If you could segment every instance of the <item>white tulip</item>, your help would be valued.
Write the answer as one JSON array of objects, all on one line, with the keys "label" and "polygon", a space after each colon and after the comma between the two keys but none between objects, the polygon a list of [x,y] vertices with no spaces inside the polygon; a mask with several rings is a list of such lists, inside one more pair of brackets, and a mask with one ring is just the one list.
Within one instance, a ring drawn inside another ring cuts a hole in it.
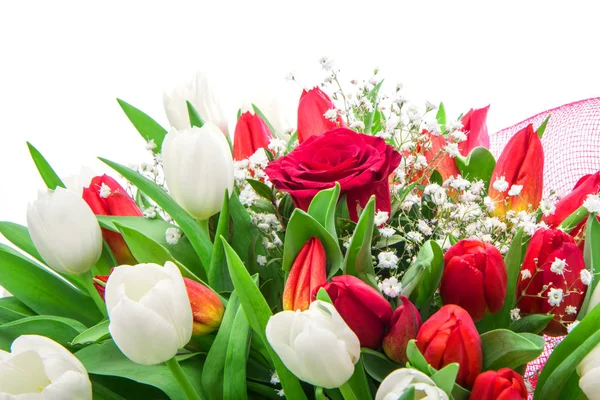
[{"label": "white tulip", "polygon": [[360,356],[360,344],[356,335],[344,321],[333,305],[319,300],[312,302],[307,311],[284,311],[276,314],[269,319],[266,329],[266,336],[270,344],[287,368],[300,379],[314,385],[326,388],[336,388],[344,384],[352,375],[356,364]]},{"label": "white tulip", "polygon": [[190,128],[190,123],[186,100],[191,103],[205,121],[209,121],[217,125],[226,135],[228,132],[228,121],[223,109],[222,103],[213,86],[213,82],[209,80],[204,72],[197,73],[192,81],[178,86],[169,94],[164,93],[164,106],[170,125],[179,130]]},{"label": "white tulip", "polygon": [[438,400],[448,400],[449,398],[445,392],[436,386],[432,379],[423,373],[417,370],[409,368],[402,368],[394,371],[387,376],[382,382],[376,394],[375,400],[396,400],[408,389],[412,386],[415,390],[415,398],[421,399]]},{"label": "white tulip", "polygon": [[34,335],[22,335],[12,343],[10,353],[0,350],[0,399],[7,400],[57,400],[72,399],[85,400],[92,399],[92,390],[87,371],[78,359],[61,345],[46,337]]},{"label": "white tulip", "polygon": [[577,372],[580,377],[579,384],[580,388],[585,394],[589,400],[600,400],[600,346],[596,346],[580,363],[577,368]]},{"label": "white tulip", "polygon": [[273,127],[276,133],[281,137],[282,135],[287,136],[297,129],[297,119],[298,105],[301,93],[301,88],[294,82],[288,82],[284,81],[279,84],[266,84],[261,87],[261,92],[253,98],[251,103],[255,104],[267,118]]},{"label": "white tulip", "polygon": [[40,192],[38,200],[29,205],[27,212],[27,223],[32,240],[36,248],[46,263],[57,272],[68,274],[81,274],[89,271],[99,259],[102,251],[102,237],[100,228],[95,215],[85,201],[74,192],[57,186],[56,190]]},{"label": "white tulip", "polygon": [[226,188],[230,194],[233,188],[234,176],[233,158],[228,144],[221,130],[211,122],[207,122],[202,128],[194,127],[180,131],[173,129],[168,133],[163,143],[162,150],[165,179],[171,196],[189,213],[194,217],[201,220],[206,220],[220,211]]},{"label": "white tulip", "polygon": [[83,193],[83,189],[89,187],[92,179],[98,175],[90,168],[86,166],[81,166],[79,174],[70,175],[66,177],[62,180],[66,187],[66,188],[75,192],[81,197]]},{"label": "white tulip", "polygon": [[162,363],[174,357],[178,350],[188,343],[192,334],[193,316],[184,281],[178,268],[172,262],[166,262],[165,267],[155,264],[139,264],[135,266],[126,265],[115,268],[108,279],[105,289],[105,298],[110,322],[109,331],[117,346],[130,359],[138,364],[149,365]]}]

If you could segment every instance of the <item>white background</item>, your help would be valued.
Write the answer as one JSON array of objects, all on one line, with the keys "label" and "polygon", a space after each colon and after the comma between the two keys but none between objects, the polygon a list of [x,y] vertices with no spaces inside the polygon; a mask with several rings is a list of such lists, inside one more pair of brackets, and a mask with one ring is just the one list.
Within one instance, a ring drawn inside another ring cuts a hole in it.
[{"label": "white background", "polygon": [[387,82],[403,82],[409,101],[444,101],[453,117],[473,107],[491,104],[488,122],[491,133],[546,109],[583,98],[600,96],[598,8],[593,2],[490,1],[363,1],[355,4],[347,1],[199,2],[167,1],[52,1],[1,1],[0,12],[0,219],[24,223],[26,206],[43,184],[30,161],[25,141],[30,141],[43,153],[61,176],[77,173],[82,164],[104,172],[95,156],[102,156],[126,164],[145,160],[144,143],[115,102],[117,96],[140,108],[166,127],[162,103],[162,89],[187,78],[197,69],[211,70],[227,96],[231,120],[242,101],[267,81],[281,80],[293,70],[302,84],[313,85],[323,77],[317,62],[323,54],[335,59],[346,80],[368,78],[374,66],[379,66]]}]

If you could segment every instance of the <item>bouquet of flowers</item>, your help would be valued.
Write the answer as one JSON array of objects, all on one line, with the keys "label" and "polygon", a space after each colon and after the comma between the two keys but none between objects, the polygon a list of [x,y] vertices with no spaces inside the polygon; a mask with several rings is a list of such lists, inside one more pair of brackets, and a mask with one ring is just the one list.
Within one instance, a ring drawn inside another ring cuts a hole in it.
[{"label": "bouquet of flowers", "polygon": [[[486,121],[488,108],[474,109],[454,120],[447,117],[443,104],[417,107],[406,102],[400,86],[386,95],[377,70],[368,81],[353,81],[344,88],[329,59],[321,60],[327,75],[322,85],[302,92],[297,110],[297,129],[285,129],[274,110],[254,106],[239,114],[232,139],[217,96],[202,75],[164,98],[171,129],[167,130],[138,109],[119,99],[120,106],[146,142],[154,162],[132,168],[101,158],[116,174],[61,179],[35,147],[28,147],[47,189],[27,208],[27,227],[0,221],[0,233],[18,249],[0,244],[0,285],[11,294],[0,299],[0,397],[8,399],[315,399],[319,400],[466,399],[564,399],[600,399],[600,306],[600,289],[595,290],[600,263],[600,172],[582,177],[573,190],[561,199],[549,189],[544,199],[542,139],[547,121],[538,127],[528,126],[514,135],[497,161],[490,152]],[[536,376],[523,378],[527,364],[542,354],[546,336],[565,336]]]}]

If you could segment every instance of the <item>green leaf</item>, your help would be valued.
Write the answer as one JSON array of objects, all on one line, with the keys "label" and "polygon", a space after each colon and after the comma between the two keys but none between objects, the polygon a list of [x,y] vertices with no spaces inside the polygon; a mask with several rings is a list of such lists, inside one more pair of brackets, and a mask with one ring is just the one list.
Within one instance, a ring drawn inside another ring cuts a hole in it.
[{"label": "green leaf", "polygon": [[427,362],[423,355],[419,350],[416,344],[416,340],[413,339],[408,342],[406,351],[407,353],[407,358],[410,363],[412,367],[428,375],[429,377],[434,370]]},{"label": "green leaf", "polygon": [[361,355],[365,369],[369,376],[370,376],[379,383],[392,372],[397,369],[402,368],[400,364],[395,363],[383,354],[374,350],[366,348],[361,348]]},{"label": "green leaf", "polygon": [[307,213],[311,216],[325,228],[326,228],[333,237],[337,237],[337,234],[335,224],[336,208],[340,193],[341,188],[338,182],[336,182],[335,186],[329,189],[322,190],[315,195],[311,202]]},{"label": "green leaf", "polygon": [[10,242],[17,247],[41,262],[45,263],[32,241],[28,231],[27,227],[12,222],[4,221],[0,221],[0,233]]},{"label": "green leaf", "polygon": [[162,144],[167,133],[167,131],[149,116],[121,99],[116,99],[128,118],[146,142],[153,140],[157,147],[153,150],[156,154],[161,152]]},{"label": "green leaf", "polygon": [[260,109],[254,104],[252,104],[252,107],[255,113],[256,114],[263,120],[269,129],[271,133],[274,137],[278,137],[279,132],[276,132],[274,128],[268,119]]},{"label": "green leaf", "polygon": [[383,80],[378,83],[374,87],[371,91],[368,96],[373,104],[373,110],[367,114],[365,121],[365,131],[364,129],[365,134],[371,134],[375,115],[378,110],[377,103],[376,105],[377,96],[382,84],[383,84]]},{"label": "green leaf", "polygon": [[4,323],[13,321],[21,319],[26,317],[35,315],[35,312],[28,307],[22,302],[14,296],[10,296],[8,297],[0,298],[0,323]]},{"label": "green leaf", "polygon": [[204,124],[205,122],[200,115],[191,102],[186,100],[187,109],[191,126],[201,128]]},{"label": "green leaf", "polygon": [[459,363],[452,363],[447,365],[440,370],[431,375],[431,379],[435,382],[436,386],[440,388],[450,396],[454,387],[456,378],[459,370]]},{"label": "green leaf", "polygon": [[362,359],[361,357],[355,365],[354,372],[350,379],[339,389],[344,393],[346,389],[353,393],[355,399],[372,399],[373,397],[370,390]]},{"label": "green leaf", "polygon": [[589,211],[583,206],[581,206],[573,212],[558,225],[557,229],[560,229],[566,232],[571,232],[574,228],[578,226],[584,218],[588,217]]},{"label": "green leaf", "polygon": [[93,399],[96,400],[127,400],[126,398],[114,392],[107,387],[97,382],[91,381],[92,385]]},{"label": "green leaf", "polygon": [[80,346],[87,345],[99,342],[109,338],[110,334],[108,329],[109,321],[105,320],[94,326],[89,328],[81,333],[72,340],[70,344],[73,346]]},{"label": "green leaf", "polygon": [[193,217],[188,214],[185,210],[158,185],[154,182],[133,170],[108,160],[100,158],[101,161],[108,165],[141,190],[154,201],[174,219],[187,237],[201,260],[202,264],[206,269],[210,263],[210,259],[212,252],[212,244],[207,232],[200,228],[198,224]]},{"label": "green leaf", "polygon": [[345,256],[344,263],[344,273],[355,276],[379,291],[376,281],[371,252],[371,247],[374,227],[375,205],[375,196],[371,196],[360,216]]},{"label": "green leaf", "polygon": [[52,315],[75,319],[82,322],[86,325],[96,324],[102,316],[91,298],[73,286],[57,274],[27,258],[6,245],[0,244],[0,285],[10,292],[27,306],[39,314]]},{"label": "green leaf", "polygon": [[483,147],[478,146],[471,150],[466,158],[461,156],[454,158],[457,166],[460,171],[463,178],[467,179],[471,181],[478,180],[483,180],[485,183],[485,187],[489,187],[490,181],[496,164],[496,160],[489,150]]},{"label": "green leaf", "polygon": [[265,184],[259,181],[253,179],[247,178],[246,180],[247,182],[254,190],[258,195],[268,200],[268,201],[272,201],[273,199],[273,193],[271,189]]},{"label": "green leaf", "polygon": [[66,347],[70,341],[81,332],[85,330],[85,326],[78,321],[72,319],[47,315],[42,316],[38,315],[24,318],[0,325],[0,349],[8,351],[13,341],[20,336],[32,334],[45,336],[55,341]]},{"label": "green leaf", "polygon": [[268,343],[265,332],[266,326],[271,315],[271,310],[239,257],[221,235],[221,240],[225,249],[226,257],[230,273],[234,286],[250,325],[255,332],[265,343],[279,377],[287,398],[291,400],[300,399],[307,399],[298,380],[285,366],[277,354]]},{"label": "green leaf", "polygon": [[492,330],[481,335],[481,339],[483,350],[483,370],[497,370],[501,368],[506,368],[515,369],[538,357],[542,353],[545,343],[544,338],[535,334],[523,333],[519,334],[505,329]]},{"label": "green leaf", "polygon": [[591,283],[587,288],[585,297],[579,312],[577,319],[582,320],[588,311],[590,299],[597,285],[600,278],[600,222],[598,222],[596,215],[590,214],[587,221],[586,226],[584,250],[584,256],[586,268],[594,275]]},{"label": "green leaf", "polygon": [[437,113],[436,114],[436,119],[437,121],[440,126],[441,130],[445,130],[446,120],[446,114],[445,107],[443,103],[444,102],[440,102]]},{"label": "green leaf", "polygon": [[59,186],[64,188],[66,187],[59,177],[54,171],[50,165],[42,155],[31,143],[27,142],[28,147],[32,158],[44,182],[49,189],[53,190]]},{"label": "green leaf", "polygon": [[548,114],[537,130],[537,133],[540,139],[542,139],[544,133],[547,126],[549,120],[551,116],[551,114]]},{"label": "green leaf", "polygon": [[405,390],[404,390],[397,400],[414,400],[415,398],[415,388],[414,386],[410,386]]},{"label": "green leaf", "polygon": [[243,308],[238,308],[233,324],[225,355],[223,399],[247,399],[246,374],[246,365],[248,356],[251,332],[250,327]]},{"label": "green leaf", "polygon": [[316,300],[324,301],[325,302],[330,304],[334,304],[333,303],[329,295],[325,289],[324,287],[320,287],[318,291],[316,296]]},{"label": "green leaf", "polygon": [[324,247],[327,256],[328,276],[331,277],[342,267],[342,256],[337,239],[331,235],[329,231],[315,219],[301,209],[295,209],[292,214],[286,229],[284,244],[282,267],[283,271],[289,271],[297,255],[306,242],[312,237],[317,237]]},{"label": "green leaf", "polygon": [[[113,376],[125,378],[141,383],[153,386],[163,391],[173,400],[187,400],[183,392],[165,364],[148,366],[136,364],[125,357],[111,339],[106,341],[88,346],[77,352],[76,355],[90,374]],[[179,362],[195,390],[203,394],[200,379],[203,362],[202,357],[197,356]]]},{"label": "green leaf", "polygon": [[437,242],[430,240],[424,243],[418,253],[416,260],[408,269],[404,275],[402,282],[403,289],[402,295],[409,297],[416,307],[420,309],[429,303],[438,287],[442,277],[444,264],[442,249]]},{"label": "green leaf", "polygon": [[[233,285],[230,277],[225,258],[225,254],[223,246],[220,240],[217,240],[213,247],[213,251],[207,275],[209,286],[218,293],[227,291],[230,292],[233,290]],[[223,204],[219,216],[215,237],[217,238],[221,236],[225,237],[229,237],[230,225],[229,198],[228,189],[224,196]]]},{"label": "green leaf", "polygon": [[287,151],[288,153],[292,151],[294,148],[294,143],[298,141],[298,133],[299,132],[295,131],[290,135],[290,137],[287,144]]},{"label": "green leaf", "polygon": [[536,334],[540,334],[551,320],[553,319],[554,315],[538,314],[531,314],[533,315],[528,315],[515,321],[510,324],[509,329],[514,332],[519,333],[526,332]]}]

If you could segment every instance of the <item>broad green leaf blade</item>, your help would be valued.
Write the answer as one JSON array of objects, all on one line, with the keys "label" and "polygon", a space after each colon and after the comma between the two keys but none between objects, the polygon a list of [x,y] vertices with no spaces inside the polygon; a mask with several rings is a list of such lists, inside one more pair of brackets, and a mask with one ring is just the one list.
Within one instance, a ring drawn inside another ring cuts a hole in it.
[{"label": "broad green leaf blade", "polygon": [[27,227],[12,222],[4,221],[0,221],[0,232],[7,240],[20,249],[33,257],[44,264],[44,262],[32,241],[28,231]]},{"label": "broad green leaf blade", "polygon": [[383,354],[374,350],[366,348],[361,348],[361,355],[365,369],[369,376],[370,376],[379,383],[392,372],[397,369],[402,368],[402,365],[395,363]]},{"label": "broad green leaf blade", "polygon": [[32,158],[44,182],[49,189],[53,190],[59,186],[64,188],[65,186],[59,177],[54,171],[50,165],[38,150],[31,144],[27,142],[28,147]]},{"label": "broad green leaf blade", "polygon": [[209,267],[212,250],[212,244],[208,235],[205,231],[201,229],[195,219],[191,216],[157,184],[133,170],[108,160],[101,158],[99,159],[108,165],[141,190],[171,216],[175,220],[187,237],[198,255],[205,269]]},{"label": "broad green leaf blade", "polygon": [[247,178],[246,181],[254,190],[258,195],[268,200],[268,201],[272,201],[274,197],[273,198],[273,193],[271,189],[265,184],[262,182],[253,179]]},{"label": "broad green leaf blade", "polygon": [[[207,273],[207,277],[210,287],[218,293],[227,292],[225,291],[231,292],[233,287],[225,259],[225,254],[223,246],[220,240],[217,240],[213,247],[213,252],[211,258],[209,269]],[[226,191],[215,234],[216,239],[222,236],[224,237],[229,237],[230,225],[229,200],[228,190]]]},{"label": "broad green leaf blade", "polygon": [[238,308],[234,321],[225,356],[224,377],[224,384],[223,389],[224,399],[240,400],[247,399],[246,372],[246,367],[249,349],[251,330],[243,308]]},{"label": "broad green leaf blade", "polygon": [[437,242],[429,240],[424,243],[418,253],[416,260],[409,268],[404,275],[402,282],[403,290],[402,295],[409,297],[416,307],[420,309],[424,308],[430,301],[438,287],[442,277],[444,264],[442,249]]},{"label": "broad green leaf blade", "polygon": [[373,110],[367,114],[365,121],[364,120],[365,126],[365,131],[364,129],[365,134],[371,134],[372,132],[373,125],[375,114],[379,111],[377,105],[377,96],[382,84],[383,84],[383,80],[374,86],[374,87],[371,91],[368,96],[373,104]]},{"label": "broad green leaf blade", "polygon": [[528,315],[515,321],[510,324],[509,329],[514,332],[518,333],[527,332],[527,333],[540,334],[551,320],[555,317],[553,314],[549,315],[543,314],[531,314],[533,315]]},{"label": "broad green leaf blade", "polygon": [[10,322],[0,325],[0,349],[8,351],[13,341],[21,335],[39,335],[47,337],[65,346],[76,336],[85,330],[85,326],[78,321],[72,319],[47,315],[41,316],[37,315]]},{"label": "broad green leaf blade", "polygon": [[311,202],[307,213],[314,218],[318,222],[334,237],[337,237],[335,222],[336,207],[339,199],[341,186],[336,182],[335,186],[330,189],[323,190],[317,193]]},{"label": "broad green leaf blade", "polygon": [[485,187],[489,187],[489,185],[493,171],[495,167],[496,161],[494,157],[489,150],[483,147],[474,147],[466,158],[462,157],[455,157],[456,164],[460,171],[462,176],[470,181],[481,180],[485,182]]},{"label": "broad green leaf blade", "polygon": [[161,151],[162,144],[167,133],[167,131],[149,116],[121,99],[116,99],[128,118],[136,129],[147,142],[153,140],[156,145],[154,152],[159,154]]},{"label": "broad green leaf blade", "polygon": [[481,335],[483,351],[483,370],[497,370],[501,368],[506,368],[515,369],[538,357],[542,353],[545,343],[543,337],[534,334],[524,333],[519,334],[505,329],[492,330]]},{"label": "broad green leaf blade", "polygon": [[362,359],[360,357],[358,361],[355,365],[354,372],[350,378],[340,389],[343,393],[344,386],[350,389],[354,395],[356,399],[372,399],[373,397],[370,390]]},{"label": "broad green leaf blade", "polygon": [[70,344],[73,346],[81,346],[96,343],[109,338],[110,334],[108,330],[109,322],[107,319],[94,326],[89,328],[81,333],[72,340]]},{"label": "broad green leaf blade", "polygon": [[589,212],[584,206],[581,206],[573,212],[558,225],[557,229],[560,229],[566,232],[571,232],[574,228],[578,226],[581,221],[588,216]]},{"label": "broad green leaf blade", "polygon": [[431,375],[431,379],[435,382],[436,385],[450,396],[454,387],[459,368],[459,363],[452,363],[447,365],[440,370]]},{"label": "broad green leaf blade", "polygon": [[355,276],[379,291],[374,272],[371,250],[374,226],[375,206],[375,196],[371,196],[360,216],[345,256],[344,263],[344,273]]},{"label": "broad green leaf blade", "polygon": [[14,296],[10,296],[8,297],[0,298],[0,323],[4,323],[13,321],[21,319],[27,317],[35,315],[35,312],[28,307],[22,302]]},{"label": "broad green leaf blade", "polygon": [[191,102],[186,100],[186,104],[190,122],[191,127],[196,127],[201,128],[204,124],[205,122],[200,115]]},{"label": "broad green leaf blade", "polygon": [[440,126],[441,130],[445,130],[446,120],[446,114],[445,107],[443,103],[444,102],[440,102],[437,113],[436,114],[436,119],[438,123]]},{"label": "broad green leaf blade", "polygon": [[585,316],[588,310],[590,299],[597,285],[600,278],[600,223],[597,219],[596,215],[590,214],[586,224],[586,228],[584,250],[584,256],[586,268],[589,272],[593,274],[593,280],[587,288],[586,294],[578,315],[577,319],[582,320]]},{"label": "broad green leaf blade", "polygon": [[423,355],[419,350],[416,344],[416,340],[413,339],[408,342],[406,351],[407,353],[407,358],[412,367],[430,376],[433,371],[435,371],[427,362]]},{"label": "broad green leaf blade", "polygon": [[239,257],[228,243],[221,236],[221,240],[225,249],[226,257],[230,273],[234,286],[250,325],[265,343],[279,377],[287,398],[291,400],[304,400],[306,397],[298,380],[285,366],[277,354],[268,343],[265,332],[266,326],[271,315],[271,310]]},{"label": "broad green leaf blade", "polygon": [[102,316],[91,298],[70,284],[52,271],[26,258],[8,246],[0,244],[0,285],[10,292],[31,309],[40,314],[60,316],[75,319],[87,325],[92,325],[98,322]]}]

